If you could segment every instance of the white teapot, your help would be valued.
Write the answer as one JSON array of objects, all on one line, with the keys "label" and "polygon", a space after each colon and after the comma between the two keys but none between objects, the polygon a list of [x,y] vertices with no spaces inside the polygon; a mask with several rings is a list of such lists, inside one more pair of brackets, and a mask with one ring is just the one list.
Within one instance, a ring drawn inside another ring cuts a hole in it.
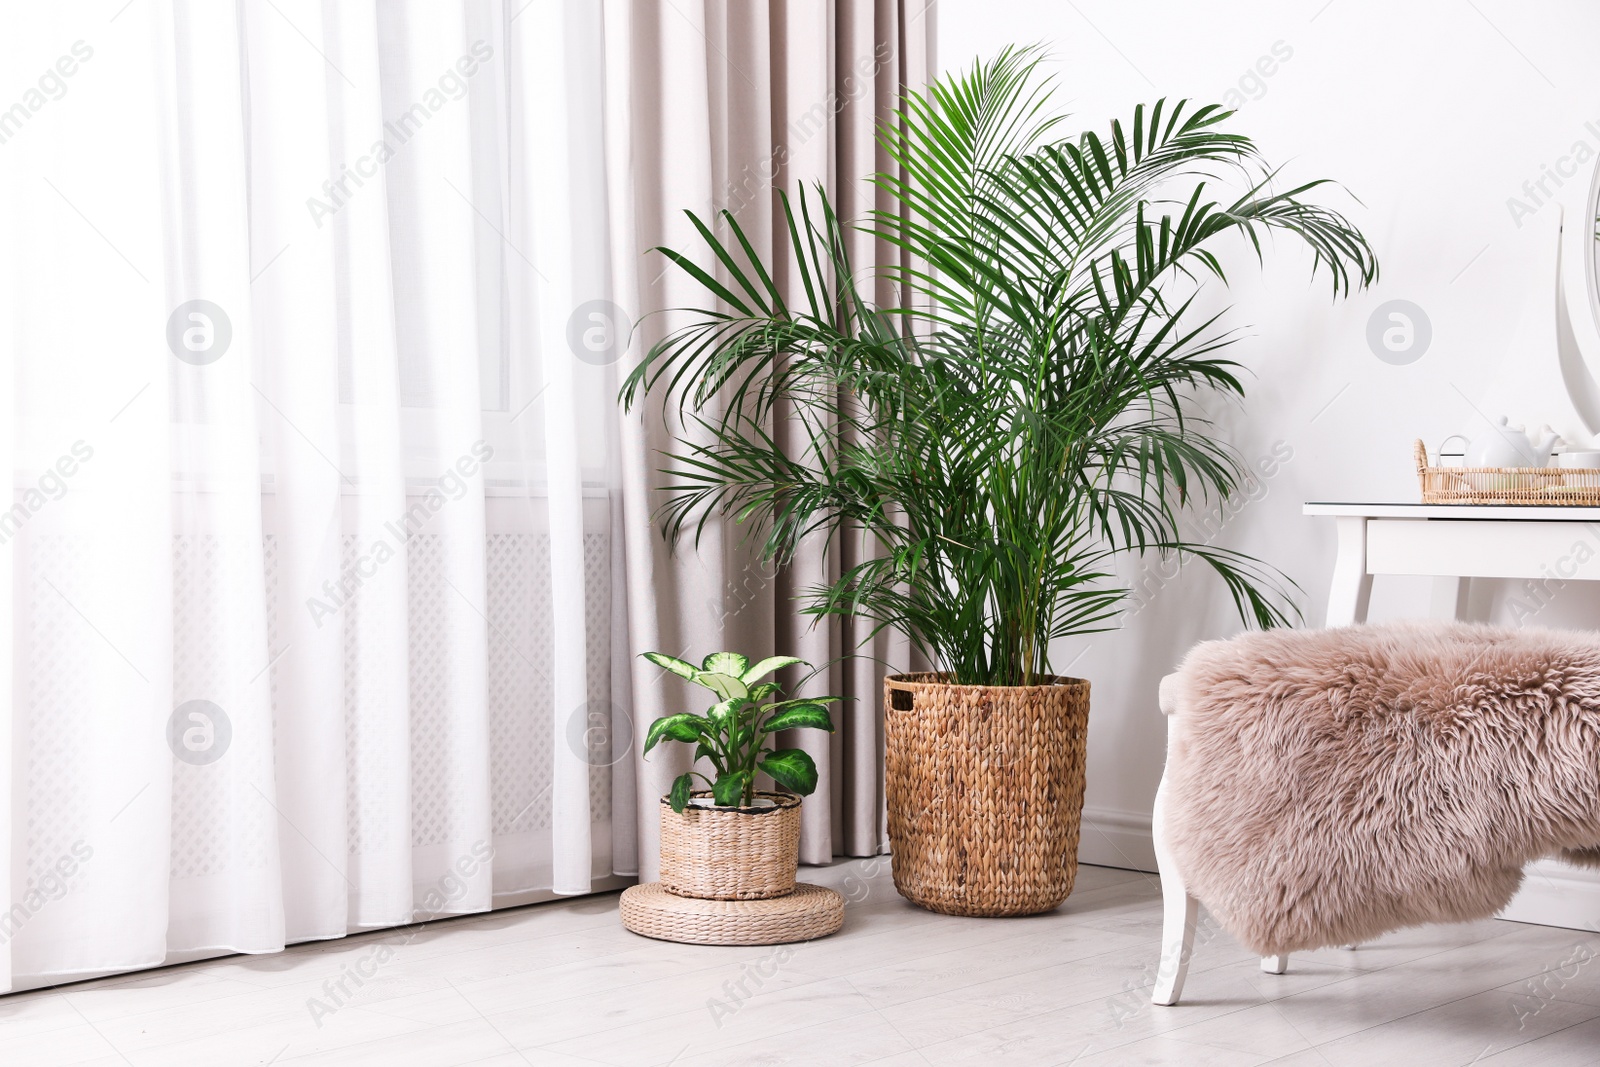
[{"label": "white teapot", "polygon": [[1509,425],[1507,416],[1499,416],[1489,430],[1467,441],[1462,464],[1467,467],[1542,467],[1548,464],[1553,450],[1560,438],[1547,424],[1531,435],[1520,426]]}]

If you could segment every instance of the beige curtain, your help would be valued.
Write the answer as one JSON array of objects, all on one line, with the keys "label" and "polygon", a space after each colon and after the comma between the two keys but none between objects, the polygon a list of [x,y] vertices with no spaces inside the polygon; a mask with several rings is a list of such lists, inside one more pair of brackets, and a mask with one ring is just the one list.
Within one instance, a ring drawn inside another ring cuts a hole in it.
[{"label": "beige curtain", "polygon": [[[765,235],[764,255],[784,245],[774,215],[775,190],[821,182],[843,218],[858,217],[874,207],[879,194],[864,177],[891,164],[875,140],[875,127],[906,87],[921,88],[932,69],[933,0],[607,0],[609,189],[616,223],[611,250],[619,301],[630,314],[704,303],[701,294],[648,249],[661,244],[687,251],[697,245],[685,208],[703,216],[726,207],[752,235]],[[836,855],[872,855],[884,850],[880,691],[885,665],[902,670],[909,655],[903,641],[885,633],[865,642],[866,624],[799,616],[795,595],[856,562],[870,547],[849,536],[807,547],[793,566],[777,573],[752,562],[740,528],[714,523],[697,545],[666,546],[650,517],[659,500],[658,453],[674,446],[657,402],[625,419],[621,447],[627,603],[632,651],[661,650],[694,657],[725,648],[757,656],[781,652],[829,666],[806,690],[844,695],[833,736],[802,730],[789,742],[807,747],[822,773],[817,791],[804,805],[801,859],[825,864]],[[640,878],[657,875],[657,800],[687,765],[685,753],[659,750],[638,765]],[[685,709],[685,685],[638,660],[632,679],[635,738],[660,714]],[[633,360],[675,322],[670,313],[647,319],[626,359]],[[892,253],[859,235],[851,256],[859,269]]]}]

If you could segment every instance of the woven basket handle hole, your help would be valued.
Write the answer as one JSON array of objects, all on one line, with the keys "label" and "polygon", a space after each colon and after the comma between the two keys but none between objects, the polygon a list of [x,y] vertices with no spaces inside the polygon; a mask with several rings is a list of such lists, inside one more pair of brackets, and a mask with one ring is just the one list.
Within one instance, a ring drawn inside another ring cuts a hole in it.
[{"label": "woven basket handle hole", "polygon": [[910,690],[895,689],[891,690],[891,706],[894,711],[909,711],[914,709],[914,695]]}]

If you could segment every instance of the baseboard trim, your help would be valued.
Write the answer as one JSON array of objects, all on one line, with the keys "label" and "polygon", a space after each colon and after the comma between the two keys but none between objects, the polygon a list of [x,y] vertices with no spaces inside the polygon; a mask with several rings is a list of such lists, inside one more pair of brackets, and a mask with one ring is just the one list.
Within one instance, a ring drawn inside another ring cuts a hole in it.
[{"label": "baseboard trim", "polygon": [[[369,934],[393,935],[411,931],[411,936],[431,924],[446,924],[456,920],[478,920],[494,915],[499,910],[616,891],[638,883],[635,875],[593,875],[589,894],[558,894],[548,888],[495,894],[489,910],[449,915],[402,924],[352,928],[346,934],[330,937],[296,939],[286,943],[286,949],[318,941],[332,942]],[[22,974],[14,976],[11,990],[0,993],[0,1001],[15,993],[112,977],[134,979],[147,976],[152,970],[208,960],[243,955],[230,947],[169,952],[161,961],[101,971],[61,972],[39,975]],[[254,955],[273,955],[281,949]]]},{"label": "baseboard trim", "polygon": [[1157,869],[1153,843],[1151,814],[1087,806],[1082,811],[1078,857],[1080,863],[1154,873]]},{"label": "baseboard trim", "polygon": [[[1575,867],[1559,860],[1548,859],[1529,865],[1521,891],[1498,917],[1512,921],[1588,931],[1600,931],[1600,870]],[[1081,863],[1146,872],[1156,872],[1150,814],[1088,806],[1083,809],[1078,857]]]},{"label": "baseboard trim", "polygon": [[1545,859],[1530,865],[1526,870],[1523,887],[1498,917],[1507,920],[1588,931],[1600,931],[1600,870],[1575,867],[1559,860]]}]

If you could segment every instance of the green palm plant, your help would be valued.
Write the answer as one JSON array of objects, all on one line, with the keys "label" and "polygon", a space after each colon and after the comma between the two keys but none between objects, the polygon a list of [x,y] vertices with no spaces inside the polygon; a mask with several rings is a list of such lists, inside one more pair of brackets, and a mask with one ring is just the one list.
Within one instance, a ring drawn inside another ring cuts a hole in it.
[{"label": "green palm plant", "polygon": [[[1208,282],[1226,285],[1221,244],[1242,239],[1261,258],[1272,233],[1291,235],[1312,251],[1312,275],[1330,275],[1335,298],[1377,278],[1377,259],[1363,235],[1343,216],[1306,198],[1323,180],[1275,191],[1276,177],[1248,138],[1225,128],[1231,112],[1162,100],[1111,126],[1109,136],[1062,134],[1037,49],[1014,49],[906,97],[879,139],[899,168],[872,179],[894,206],[850,223],[838,218],[820,189],[780,199],[797,299],[790,301],[737,219],[724,211],[721,230],[690,212],[713,269],[674,249],[658,249],[710,298],[649,351],[625,381],[620,399],[630,407],[654,390],[685,431],[659,518],[673,540],[721,512],[751,526],[766,560],[786,562],[806,536],[854,527],[874,543],[874,556],[807,594],[806,612],[855,614],[900,630],[955,683],[1027,685],[1048,674],[1051,640],[1113,626],[1128,591],[1111,567],[1118,553],[1179,553],[1206,561],[1222,579],[1242,617],[1264,627],[1294,620],[1287,579],[1248,556],[1184,538],[1178,520],[1183,507],[1235,492],[1247,473],[1242,460],[1193,408],[1204,394],[1243,397],[1239,366],[1223,355],[1236,337],[1195,307]],[[883,268],[899,297],[890,307],[868,299],[880,277],[856,274],[846,250],[852,227],[899,250],[901,265]],[[804,446],[781,447],[773,420],[790,421]],[[1219,203],[1210,190],[1219,181],[1235,192]]]}]

